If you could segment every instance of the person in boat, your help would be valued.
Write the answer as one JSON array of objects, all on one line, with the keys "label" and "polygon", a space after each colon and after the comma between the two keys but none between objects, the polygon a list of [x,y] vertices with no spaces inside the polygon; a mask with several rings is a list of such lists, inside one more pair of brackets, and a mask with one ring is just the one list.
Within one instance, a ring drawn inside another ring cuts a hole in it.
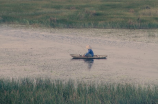
[{"label": "person in boat", "polygon": [[86,47],[88,50],[89,51],[85,54],[83,55],[89,57],[93,57],[94,55],[93,51],[90,45],[87,45]]}]

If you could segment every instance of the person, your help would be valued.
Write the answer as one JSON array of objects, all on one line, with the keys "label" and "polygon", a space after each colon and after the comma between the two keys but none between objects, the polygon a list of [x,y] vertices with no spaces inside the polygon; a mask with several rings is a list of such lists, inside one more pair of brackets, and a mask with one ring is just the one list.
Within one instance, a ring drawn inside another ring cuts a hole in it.
[{"label": "person", "polygon": [[89,50],[88,51],[84,56],[91,57],[95,56],[94,55],[93,51],[90,45],[88,45],[85,47]]}]

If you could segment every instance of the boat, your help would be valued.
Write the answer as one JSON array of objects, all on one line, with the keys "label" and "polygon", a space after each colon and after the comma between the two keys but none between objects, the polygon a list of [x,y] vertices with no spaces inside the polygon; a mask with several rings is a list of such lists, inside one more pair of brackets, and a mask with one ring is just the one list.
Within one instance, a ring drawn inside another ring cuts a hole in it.
[{"label": "boat", "polygon": [[94,55],[93,57],[89,57],[78,54],[70,54],[70,56],[74,59],[106,59],[107,57],[107,55]]}]

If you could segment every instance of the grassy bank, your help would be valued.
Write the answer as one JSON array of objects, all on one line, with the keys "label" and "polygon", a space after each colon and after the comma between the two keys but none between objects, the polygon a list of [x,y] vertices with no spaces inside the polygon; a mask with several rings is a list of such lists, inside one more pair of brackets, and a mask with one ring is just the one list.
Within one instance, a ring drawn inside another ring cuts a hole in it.
[{"label": "grassy bank", "polygon": [[28,79],[24,79],[20,81],[13,81],[15,80],[10,81],[4,80],[0,80],[0,104],[158,104],[158,88],[156,85],[155,87],[151,89],[150,87],[144,88],[146,87],[136,87],[132,85],[128,84],[123,85],[119,84],[109,84],[99,85],[96,88],[96,84],[86,84],[82,82],[78,82],[76,86],[73,81],[70,81],[65,83],[61,81],[54,81],[53,83],[49,80],[45,80],[37,79],[33,81],[32,81]]},{"label": "grassy bank", "polygon": [[7,23],[20,24],[36,26],[54,27],[63,28],[158,28],[158,0],[0,0],[0,23]]}]

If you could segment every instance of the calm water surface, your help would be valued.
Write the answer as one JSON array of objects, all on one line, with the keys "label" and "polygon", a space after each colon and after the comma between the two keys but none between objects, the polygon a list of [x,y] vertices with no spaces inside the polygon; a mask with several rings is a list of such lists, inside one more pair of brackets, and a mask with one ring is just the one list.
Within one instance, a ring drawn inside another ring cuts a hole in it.
[{"label": "calm water surface", "polygon": [[[89,30],[79,30],[74,31],[70,30],[64,30],[66,31],[58,34],[55,30],[51,31],[47,31],[26,29],[20,29],[5,27],[0,27],[0,62],[1,66],[0,71],[0,78],[24,78],[28,77],[32,78],[43,77],[41,78],[62,79],[62,80],[69,79],[82,80],[95,81],[99,82],[100,81],[115,83],[119,82],[128,83],[156,83],[158,80],[157,72],[158,74],[158,58],[154,56],[158,56],[158,45],[153,43],[137,42],[122,40],[110,39],[106,37],[102,36],[96,37],[97,33]],[[77,59],[72,59],[71,54],[83,54],[87,52],[87,49],[84,47],[89,44],[91,45],[95,55],[108,55],[107,59],[95,59],[91,60]],[[84,35],[84,33],[89,33],[89,35]],[[86,31],[80,33],[80,31]]]}]

